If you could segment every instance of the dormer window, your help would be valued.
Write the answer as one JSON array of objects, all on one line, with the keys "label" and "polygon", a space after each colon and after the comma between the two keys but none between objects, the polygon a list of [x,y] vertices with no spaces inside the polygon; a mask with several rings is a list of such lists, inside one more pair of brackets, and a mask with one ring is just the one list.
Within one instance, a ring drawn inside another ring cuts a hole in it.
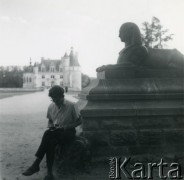
[{"label": "dormer window", "polygon": [[41,72],[45,72],[45,66],[43,64],[41,67]]},{"label": "dormer window", "polygon": [[55,72],[55,67],[53,66],[51,67],[50,68],[50,72]]}]

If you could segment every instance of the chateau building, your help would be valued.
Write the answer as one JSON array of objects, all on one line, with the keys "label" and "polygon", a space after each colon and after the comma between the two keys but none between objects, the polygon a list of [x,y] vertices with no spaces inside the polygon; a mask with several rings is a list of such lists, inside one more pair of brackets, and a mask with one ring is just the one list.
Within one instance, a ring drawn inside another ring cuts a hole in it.
[{"label": "chateau building", "polygon": [[81,89],[81,68],[79,64],[77,55],[75,52],[75,55],[72,47],[69,55],[65,54],[61,59],[57,60],[44,59],[44,58],[41,59],[41,63],[35,63],[33,67],[30,59],[30,66],[26,68],[25,69],[23,75],[23,88],[39,88],[43,87],[48,88],[54,85],[59,85],[63,87],[64,87],[68,86],[69,90],[76,91],[80,91]]}]

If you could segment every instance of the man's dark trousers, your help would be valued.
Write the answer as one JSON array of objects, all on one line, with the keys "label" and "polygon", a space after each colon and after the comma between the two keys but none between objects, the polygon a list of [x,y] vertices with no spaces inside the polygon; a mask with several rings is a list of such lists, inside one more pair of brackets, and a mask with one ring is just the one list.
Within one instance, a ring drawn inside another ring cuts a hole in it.
[{"label": "man's dark trousers", "polygon": [[74,140],[76,131],[75,132],[75,128],[67,130],[59,129],[59,128],[54,130],[50,129],[46,130],[42,138],[42,140],[40,145],[35,155],[38,158],[42,160],[45,154],[46,154],[46,158],[48,171],[49,173],[50,171],[51,173],[54,160],[55,149],[56,145],[60,144],[62,148],[63,147],[67,144],[71,143]]}]

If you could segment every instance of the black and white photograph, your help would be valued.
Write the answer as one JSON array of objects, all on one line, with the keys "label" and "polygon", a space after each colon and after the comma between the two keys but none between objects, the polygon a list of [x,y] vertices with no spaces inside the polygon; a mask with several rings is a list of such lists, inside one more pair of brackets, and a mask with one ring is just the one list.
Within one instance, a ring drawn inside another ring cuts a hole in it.
[{"label": "black and white photograph", "polygon": [[0,180],[91,180],[130,179],[184,179],[184,22],[184,0],[178,0],[0,0]]}]

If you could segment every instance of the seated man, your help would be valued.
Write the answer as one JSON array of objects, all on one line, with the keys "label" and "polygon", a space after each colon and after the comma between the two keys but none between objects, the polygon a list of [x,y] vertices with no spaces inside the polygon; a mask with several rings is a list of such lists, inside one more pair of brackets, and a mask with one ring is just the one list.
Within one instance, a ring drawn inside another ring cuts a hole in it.
[{"label": "seated man", "polygon": [[45,131],[44,135],[43,135],[41,143],[35,155],[36,159],[32,165],[32,166],[28,168],[24,173],[23,171],[23,175],[28,176],[30,176],[40,170],[39,165],[43,158],[46,153],[46,160],[47,164],[48,174],[45,178],[45,180],[52,180],[54,179],[52,171],[52,168],[54,160],[54,156],[55,148],[57,144],[61,144],[63,146],[73,141],[74,140],[76,131],[75,132],[75,127],[82,123],[81,122],[78,109],[75,105],[70,102],[66,101],[64,98],[64,89],[61,87],[56,85],[52,87],[49,91],[49,95],[53,101],[48,108],[47,117],[49,121],[48,122],[48,127],[49,129]]}]

